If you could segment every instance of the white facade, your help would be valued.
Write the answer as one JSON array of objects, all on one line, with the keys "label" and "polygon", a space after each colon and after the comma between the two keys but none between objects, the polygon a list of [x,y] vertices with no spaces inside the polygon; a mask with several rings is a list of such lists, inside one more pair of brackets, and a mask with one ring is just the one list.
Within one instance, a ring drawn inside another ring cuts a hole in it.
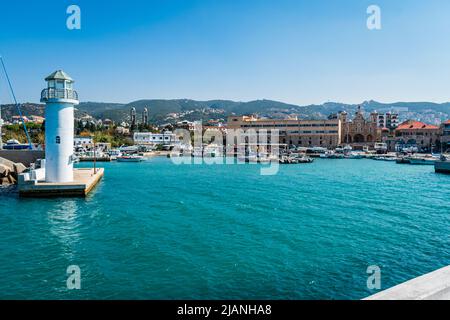
[{"label": "white facade", "polygon": [[81,147],[93,144],[93,138],[88,136],[77,136],[75,137],[74,138],[74,147]]},{"label": "white facade", "polygon": [[148,144],[153,145],[161,144],[162,145],[169,145],[174,144],[179,142],[176,136],[176,135],[169,131],[162,133],[139,132],[134,133],[134,143],[140,145]]},{"label": "white facade", "polygon": [[383,114],[378,114],[377,117],[376,122],[377,120],[377,126],[380,128],[384,128],[395,129],[399,124],[398,114],[394,113],[387,113]]},{"label": "white facade", "polygon": [[72,88],[73,80],[66,74],[62,71],[56,71],[45,79],[48,83],[48,88],[43,90],[41,94],[41,102],[46,102],[45,115],[46,120],[45,125],[45,151],[46,155],[45,168],[45,182],[65,183],[73,181],[73,157],[74,135],[74,105],[78,105],[78,98],[77,94]]}]

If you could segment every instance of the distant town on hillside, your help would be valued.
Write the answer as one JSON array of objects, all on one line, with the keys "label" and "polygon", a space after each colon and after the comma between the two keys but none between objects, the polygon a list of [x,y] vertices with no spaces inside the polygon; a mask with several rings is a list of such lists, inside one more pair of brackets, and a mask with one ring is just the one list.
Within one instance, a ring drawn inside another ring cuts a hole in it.
[{"label": "distant town on hillside", "polygon": [[[231,115],[256,115],[260,117],[279,119],[293,118],[304,119],[325,119],[331,114],[345,111],[352,116],[360,105],[365,113],[376,111],[381,113],[394,112],[399,115],[399,121],[413,119],[427,123],[437,125],[446,120],[450,119],[450,102],[440,104],[429,102],[411,102],[381,103],[373,100],[363,102],[359,104],[349,104],[332,102],[316,105],[302,106],[269,100],[258,100],[247,102],[239,102],[227,100],[218,100],[200,101],[185,99],[164,100],[151,99],[135,101],[126,104],[95,102],[83,102],[77,107],[75,117],[79,119],[86,117],[92,117],[99,120],[108,120],[117,123],[130,121],[130,108],[134,107],[139,114],[147,107],[149,115],[149,121],[157,125],[176,123],[183,120],[192,121],[201,120],[205,122],[212,120],[218,122],[226,122],[227,117]],[[44,104],[25,103],[20,106],[24,116],[44,117]],[[3,121],[12,121],[18,114],[16,106],[12,104],[1,105]]]}]

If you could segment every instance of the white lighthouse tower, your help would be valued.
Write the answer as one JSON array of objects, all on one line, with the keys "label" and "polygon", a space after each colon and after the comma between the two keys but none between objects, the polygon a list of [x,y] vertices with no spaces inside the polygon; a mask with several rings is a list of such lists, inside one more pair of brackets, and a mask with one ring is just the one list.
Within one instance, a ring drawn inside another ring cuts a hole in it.
[{"label": "white lighthouse tower", "polygon": [[45,115],[45,152],[46,156],[45,165],[45,182],[62,183],[73,182],[74,178],[73,169],[74,122],[74,106],[79,104],[77,92],[73,90],[73,79],[61,70],[57,70],[46,78],[47,84],[47,88],[42,91],[41,96],[41,102],[46,102]]}]

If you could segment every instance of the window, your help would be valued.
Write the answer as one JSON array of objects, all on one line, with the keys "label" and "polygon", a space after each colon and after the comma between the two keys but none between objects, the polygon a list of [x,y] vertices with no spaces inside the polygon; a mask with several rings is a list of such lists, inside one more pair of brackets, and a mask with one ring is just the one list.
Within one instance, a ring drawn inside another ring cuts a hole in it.
[{"label": "window", "polygon": [[53,80],[49,80],[48,85],[49,88],[55,88],[55,81]]},{"label": "window", "polygon": [[62,80],[56,80],[56,89],[64,89],[64,81]]},{"label": "window", "polygon": [[56,136],[56,144],[60,144],[61,142],[60,136]]}]

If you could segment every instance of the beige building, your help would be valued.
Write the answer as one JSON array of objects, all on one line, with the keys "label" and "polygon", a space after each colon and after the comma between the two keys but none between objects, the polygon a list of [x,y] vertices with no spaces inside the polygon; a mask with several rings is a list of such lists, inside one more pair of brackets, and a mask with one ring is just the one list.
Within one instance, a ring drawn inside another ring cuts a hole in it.
[{"label": "beige building", "polygon": [[395,130],[395,134],[396,148],[399,149],[413,147],[417,147],[420,151],[429,152],[433,150],[439,143],[441,133],[441,129],[437,126],[426,124],[420,121],[408,120],[399,125]]},{"label": "beige building", "polygon": [[279,130],[279,143],[284,144],[293,145],[299,147],[314,147],[335,148],[341,144],[341,120],[338,118],[323,120],[273,119],[261,119],[251,116],[229,116],[226,130],[239,129],[247,130],[252,129],[258,131],[262,129],[267,130]]},{"label": "beige building", "polygon": [[347,113],[345,112],[340,113],[339,117],[342,123],[342,131],[343,143],[351,145],[356,147],[359,146],[373,146],[375,142],[380,141],[381,137],[381,129],[378,128],[378,113],[372,113],[369,118],[370,119],[365,119],[362,111],[359,106],[354,118],[350,121],[347,117]]}]

